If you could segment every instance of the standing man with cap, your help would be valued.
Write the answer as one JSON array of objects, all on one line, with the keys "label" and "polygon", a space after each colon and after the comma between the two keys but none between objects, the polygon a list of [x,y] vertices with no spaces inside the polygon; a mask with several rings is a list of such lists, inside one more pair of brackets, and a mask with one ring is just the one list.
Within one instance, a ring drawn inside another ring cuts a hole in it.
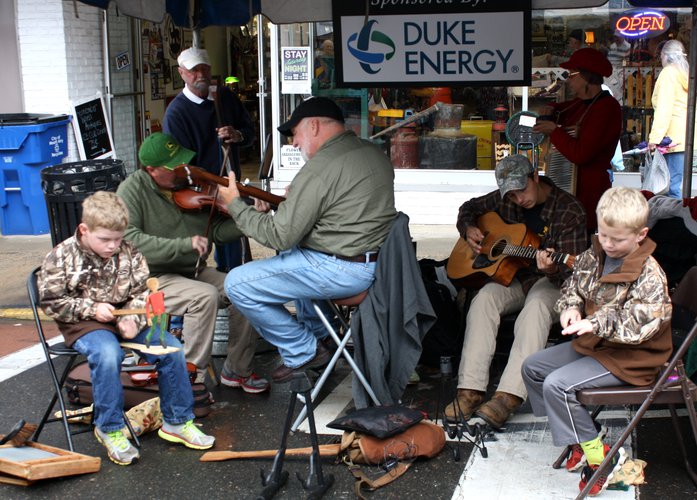
[{"label": "standing man with cap", "polygon": [[[332,100],[322,97],[313,97],[301,103],[278,129],[283,135],[292,136],[293,147],[299,148],[306,163],[290,184],[288,195],[275,214],[257,212],[241,200],[232,175],[230,185],[219,192],[241,230],[263,245],[280,251],[279,255],[268,259],[250,262],[232,270],[226,278],[225,288],[230,299],[266,340],[278,347],[283,363],[272,372],[274,382],[288,382],[295,370],[322,366],[329,361],[329,351],[318,339],[326,333],[309,300],[352,296],[369,288],[373,281],[378,251],[387,237],[396,215],[394,203],[394,173],[389,160],[379,148],[345,129],[342,111]],[[283,304],[295,299],[297,315],[293,317]]]},{"label": "standing man with cap", "polygon": [[582,48],[573,53],[570,59],[559,65],[570,72],[565,83],[575,98],[569,101],[555,104],[541,111],[542,115],[547,115],[549,119],[538,119],[532,131],[549,135],[551,142],[563,156],[576,165],[576,196],[585,208],[589,234],[597,229],[595,210],[602,193],[611,187],[611,161],[615,153],[622,127],[622,111],[619,104],[608,91],[602,90],[603,78],[612,75],[612,66],[603,54],[593,48]]},{"label": "standing man with cap", "polygon": [[254,126],[248,113],[239,99],[225,85],[217,85],[217,97],[211,93],[211,67],[206,49],[190,48],[181,52],[177,60],[179,66],[178,71],[185,84],[184,88],[167,107],[164,118],[164,132],[173,136],[182,146],[195,152],[193,164],[217,175],[220,173],[222,161],[221,144],[229,146],[231,166],[239,178],[240,172],[239,147],[251,144],[255,134]]},{"label": "standing man with cap", "polygon": [[[193,164],[216,175],[227,175],[227,171],[221,170],[224,157],[224,148],[228,148],[228,156],[231,168],[239,179],[241,174],[239,148],[253,143],[255,128],[249,115],[242,103],[225,85],[218,85],[215,96],[211,88],[211,67],[207,51],[199,48],[189,48],[181,52],[178,58],[179,72],[185,84],[184,89],[174,98],[165,111],[163,128],[165,133],[172,135],[182,146],[195,152]],[[215,259],[219,270],[225,273],[242,262],[242,253],[239,241],[228,245],[216,245]]]},{"label": "standing man with cap", "polygon": [[[559,318],[553,307],[559,297],[561,284],[571,271],[564,266],[555,264],[550,257],[551,250],[575,256],[587,248],[584,208],[573,196],[560,189],[549,179],[540,177],[526,156],[514,155],[503,158],[496,166],[495,175],[499,189],[481,197],[469,200],[460,207],[457,225],[460,234],[477,254],[482,251],[480,244],[485,236],[477,225],[478,218],[488,212],[495,211],[506,224],[524,223],[528,231],[540,237],[540,249],[530,267],[521,267],[508,287],[492,281],[482,287],[472,301],[467,314],[466,328],[458,377],[458,391],[456,399],[445,408],[445,417],[452,421],[468,420],[474,413],[496,429],[500,429],[512,413],[519,408],[527,394],[521,375],[521,366],[527,356],[544,348],[551,326]],[[502,315],[519,312],[514,327],[514,338],[507,364],[493,397],[484,404],[489,379],[490,365],[495,351],[497,335]]]},{"label": "standing man with cap", "polygon": [[117,193],[126,203],[130,216],[125,238],[133,243],[146,258],[151,274],[159,279],[159,290],[165,293],[165,310],[171,315],[183,317],[183,332],[186,360],[197,365],[200,377],[205,376],[205,370],[210,360],[217,312],[219,307],[228,307],[230,316],[228,345],[222,380],[225,385],[242,388],[247,393],[258,393],[268,390],[269,382],[253,373],[252,366],[257,336],[245,318],[229,303],[223,287],[226,274],[205,265],[211,247],[208,242],[225,243],[238,240],[242,234],[232,219],[216,213],[210,220],[207,211],[181,211],[173,201],[171,191],[187,186],[186,181],[178,178],[172,170],[180,165],[190,163],[196,153],[179,145],[174,138],[166,134],[154,133],[145,139],[139,151],[141,169],[128,176],[119,186]]}]

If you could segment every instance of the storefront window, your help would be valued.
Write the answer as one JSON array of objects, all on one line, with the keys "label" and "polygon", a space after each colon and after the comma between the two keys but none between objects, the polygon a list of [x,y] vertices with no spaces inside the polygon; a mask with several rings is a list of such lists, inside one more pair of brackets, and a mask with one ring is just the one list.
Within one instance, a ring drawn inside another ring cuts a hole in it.
[{"label": "storefront window", "polygon": [[[375,88],[337,89],[335,78],[335,41],[332,23],[299,24],[279,27],[281,45],[310,47],[312,58],[312,94],[333,97],[345,111],[349,128],[381,145],[397,168],[489,170],[494,167],[498,155],[516,151],[506,134],[506,123],[511,117],[525,109],[537,114],[547,104],[572,98],[563,82],[569,74],[558,66],[580,47],[592,47],[606,54],[613,66],[613,74],[604,80],[607,87],[623,108],[622,150],[629,150],[647,137],[652,118],[651,99],[652,87],[661,69],[657,49],[664,40],[679,39],[689,51],[690,9],[663,10],[671,26],[660,36],[628,38],[615,30],[616,21],[632,7],[627,1],[611,0],[605,6],[588,9],[536,10],[532,12],[531,41],[533,75],[531,87],[490,87],[470,86]],[[436,103],[442,103],[447,112],[461,113],[460,127],[437,130],[436,114],[409,126],[375,137],[380,132],[432,107]],[[308,95],[286,94],[281,96],[281,116],[287,117],[300,100]],[[541,145],[539,155],[542,169],[547,155],[546,145]],[[627,171],[632,171],[636,166],[630,157],[625,163]]]}]

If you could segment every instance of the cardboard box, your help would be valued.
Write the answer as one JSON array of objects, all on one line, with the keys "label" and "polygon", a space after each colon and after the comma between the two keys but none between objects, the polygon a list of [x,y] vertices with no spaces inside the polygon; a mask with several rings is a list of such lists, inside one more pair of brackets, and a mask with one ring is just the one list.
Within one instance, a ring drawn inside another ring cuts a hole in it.
[{"label": "cardboard box", "polygon": [[461,130],[463,133],[472,134],[477,136],[477,157],[493,157],[493,151],[492,128],[494,121],[490,120],[461,120]]}]

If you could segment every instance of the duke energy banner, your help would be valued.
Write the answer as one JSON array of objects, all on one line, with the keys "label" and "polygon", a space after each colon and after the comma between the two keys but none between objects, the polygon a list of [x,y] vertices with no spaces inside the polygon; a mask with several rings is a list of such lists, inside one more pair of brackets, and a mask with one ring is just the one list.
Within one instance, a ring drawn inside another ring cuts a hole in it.
[{"label": "duke energy banner", "polygon": [[344,0],[333,0],[333,11],[335,34],[335,45],[341,48],[334,53],[337,58],[337,85],[349,87],[385,86],[437,86],[530,85],[531,71],[530,22],[531,0],[506,1],[482,0],[368,0],[368,13],[364,2],[348,2]]}]

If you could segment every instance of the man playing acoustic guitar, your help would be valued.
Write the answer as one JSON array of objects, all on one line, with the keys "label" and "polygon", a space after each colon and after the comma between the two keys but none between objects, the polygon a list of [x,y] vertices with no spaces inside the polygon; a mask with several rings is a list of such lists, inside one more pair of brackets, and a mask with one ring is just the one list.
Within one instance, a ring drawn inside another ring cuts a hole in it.
[{"label": "man playing acoustic guitar", "polygon": [[[528,233],[539,236],[540,246],[529,266],[523,265],[526,261],[516,258],[521,266],[508,286],[492,281],[485,284],[473,299],[468,312],[465,335],[458,375],[458,397],[445,408],[445,417],[452,421],[468,420],[474,413],[496,429],[500,429],[513,411],[518,409],[527,395],[521,375],[521,365],[527,356],[544,348],[550,328],[559,317],[552,308],[559,296],[561,283],[571,273],[567,266],[556,264],[552,257],[552,251],[562,252],[575,256],[587,248],[585,211],[580,203],[571,195],[555,186],[548,178],[540,177],[525,155],[514,155],[503,158],[496,166],[495,175],[499,190],[468,201],[460,207],[457,225],[460,234],[476,254],[488,252],[481,245],[485,236],[478,226],[479,217],[494,210],[505,224],[524,224]],[[489,380],[490,364],[495,351],[496,339],[502,315],[519,312],[514,327],[514,339],[507,364],[495,393],[491,399],[482,405]]]}]

